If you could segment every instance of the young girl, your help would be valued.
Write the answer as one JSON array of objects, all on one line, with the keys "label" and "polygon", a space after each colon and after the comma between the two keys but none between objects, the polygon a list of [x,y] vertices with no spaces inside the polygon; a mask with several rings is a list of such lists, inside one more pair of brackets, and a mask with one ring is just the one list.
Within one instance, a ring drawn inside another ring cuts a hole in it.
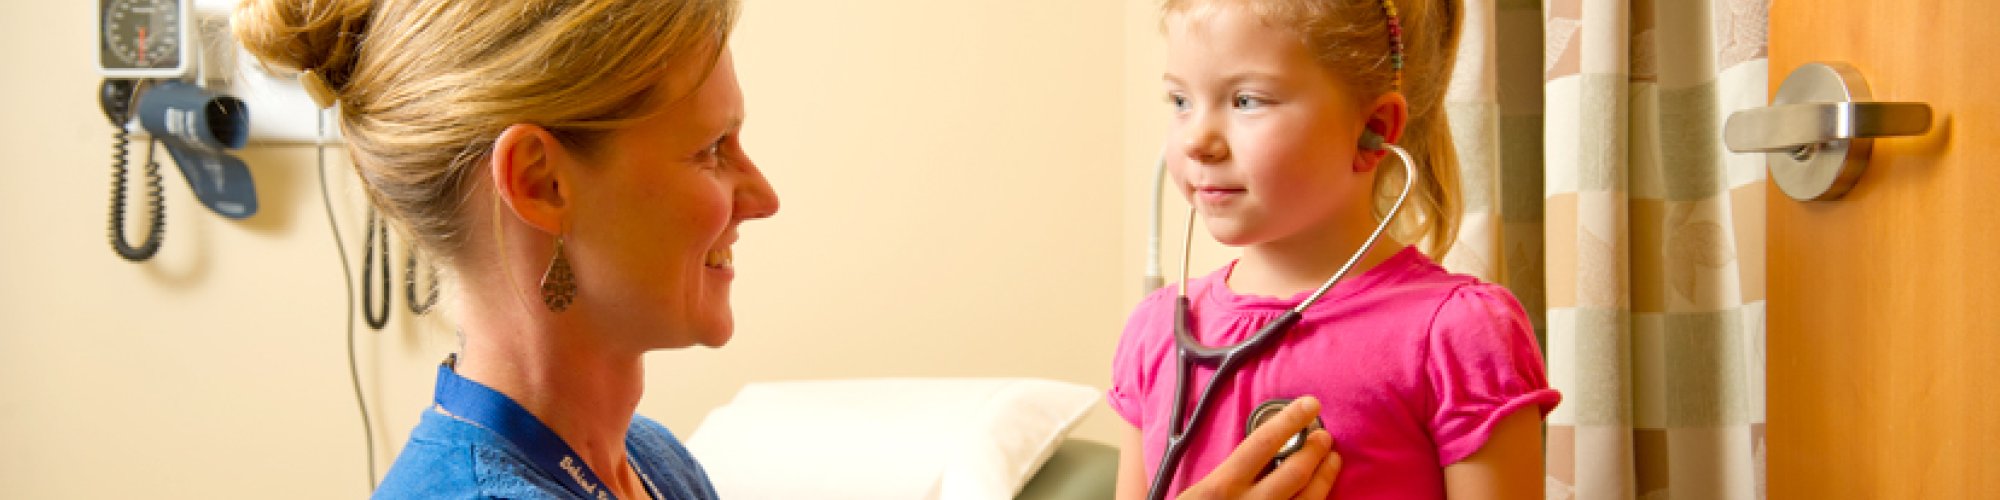
[{"label": "young girl", "polygon": [[[1404,187],[1404,165],[1377,142],[1401,145],[1413,153],[1418,178],[1406,204],[1389,226],[1393,239],[1422,244],[1424,248],[1377,244],[1264,352],[1223,379],[1200,427],[1189,431],[1185,455],[1170,477],[1169,495],[1211,472],[1244,436],[1246,420],[1258,404],[1275,399],[1317,397],[1320,417],[1342,463],[1333,498],[1542,498],[1541,419],[1561,398],[1546,382],[1540,355],[1523,309],[1504,288],[1445,271],[1431,259],[1444,253],[1456,234],[1458,202],[1455,160],[1442,102],[1459,34],[1460,0],[1166,0],[1164,26],[1168,49],[1166,86],[1173,113],[1168,160],[1174,178],[1211,234],[1222,244],[1244,248],[1239,260],[1185,284],[1190,334],[1209,347],[1239,344],[1306,298],[1360,249]],[[1145,494],[1167,449],[1177,391],[1185,391],[1189,413],[1215,366],[1197,363],[1180,386],[1175,331],[1177,290],[1172,286],[1150,295],[1131,315],[1116,353],[1109,403],[1134,427],[1124,445],[1119,485],[1121,499]]]}]

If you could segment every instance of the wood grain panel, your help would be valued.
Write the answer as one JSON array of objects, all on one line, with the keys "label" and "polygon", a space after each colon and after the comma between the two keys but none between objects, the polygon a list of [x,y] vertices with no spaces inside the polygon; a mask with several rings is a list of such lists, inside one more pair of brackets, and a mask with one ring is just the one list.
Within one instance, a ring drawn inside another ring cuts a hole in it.
[{"label": "wood grain panel", "polygon": [[1994,61],[2000,57],[2000,3],[1987,0],[1776,0],[1771,11],[1771,87],[1773,94],[1785,75],[1804,62],[1832,60],[1853,63],[1868,79],[1877,100],[1929,102],[1934,108],[1933,130],[1926,137],[1877,141],[1871,164],[1856,188],[1839,201],[1802,203],[1784,196],[1773,183],[1768,189],[1768,490],[1770,498],[1993,498],[2000,493],[2000,351],[2000,307],[2000,164],[2000,99],[1992,92],[2000,77]]}]

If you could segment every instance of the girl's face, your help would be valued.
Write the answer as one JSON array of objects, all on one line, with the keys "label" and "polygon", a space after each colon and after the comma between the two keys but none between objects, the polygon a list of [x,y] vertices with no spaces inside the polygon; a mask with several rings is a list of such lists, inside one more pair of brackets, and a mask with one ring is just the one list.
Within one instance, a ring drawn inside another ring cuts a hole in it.
[{"label": "girl's face", "polygon": [[634,333],[626,338],[642,348],[724,345],[734,332],[729,296],[734,270],[730,246],[737,241],[739,223],[772,215],[779,209],[775,192],[744,150],[738,136],[744,116],[742,98],[727,48],[706,80],[693,83],[690,75],[670,76],[665,88],[671,91],[699,85],[664,112],[612,134],[591,154],[589,167],[580,169],[570,249],[581,292],[572,308],[596,308],[571,317],[605,322],[592,330]]},{"label": "girl's face", "polygon": [[1234,246],[1259,245],[1319,234],[1346,224],[1373,224],[1369,208],[1373,160],[1356,157],[1357,144],[1363,128],[1362,102],[1319,65],[1295,31],[1271,25],[1239,5],[1207,5],[1169,14],[1165,24],[1167,51],[1165,85],[1173,113],[1167,145],[1169,168],[1181,190],[1201,215],[1209,232],[1222,244]]}]

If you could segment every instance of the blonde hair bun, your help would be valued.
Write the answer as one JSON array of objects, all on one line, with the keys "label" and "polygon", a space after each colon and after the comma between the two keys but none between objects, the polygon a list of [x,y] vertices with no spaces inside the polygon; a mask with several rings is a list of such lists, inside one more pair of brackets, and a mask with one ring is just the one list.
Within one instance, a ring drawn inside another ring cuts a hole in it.
[{"label": "blonde hair bun", "polygon": [[374,2],[370,0],[244,0],[231,15],[231,26],[235,37],[247,51],[270,66],[286,70],[314,71],[336,92],[342,87],[353,70],[359,44]]}]

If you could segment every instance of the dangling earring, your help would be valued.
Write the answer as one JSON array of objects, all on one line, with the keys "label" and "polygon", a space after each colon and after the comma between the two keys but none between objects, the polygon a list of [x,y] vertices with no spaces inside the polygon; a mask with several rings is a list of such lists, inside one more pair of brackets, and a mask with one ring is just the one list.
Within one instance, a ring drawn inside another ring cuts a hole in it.
[{"label": "dangling earring", "polygon": [[554,252],[551,262],[542,279],[541,286],[542,298],[546,306],[553,312],[561,313],[572,303],[577,291],[575,277],[564,252],[564,242],[562,236],[557,236]]}]

